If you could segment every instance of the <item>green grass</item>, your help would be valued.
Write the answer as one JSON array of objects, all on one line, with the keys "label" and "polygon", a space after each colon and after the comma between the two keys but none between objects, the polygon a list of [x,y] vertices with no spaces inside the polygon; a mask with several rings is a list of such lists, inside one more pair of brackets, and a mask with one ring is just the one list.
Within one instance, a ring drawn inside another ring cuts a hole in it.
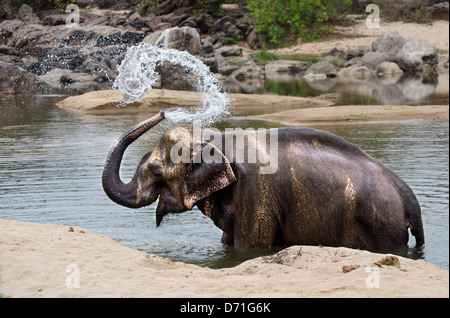
[{"label": "green grass", "polygon": [[[280,55],[266,51],[267,50],[261,50],[249,55],[259,63],[267,64],[273,61],[280,60],[285,60],[304,61],[312,64],[320,62],[325,60],[325,58],[321,56],[315,56],[298,54],[284,55],[282,54]],[[346,62],[336,57],[329,61],[333,65],[340,68],[344,67]]]}]

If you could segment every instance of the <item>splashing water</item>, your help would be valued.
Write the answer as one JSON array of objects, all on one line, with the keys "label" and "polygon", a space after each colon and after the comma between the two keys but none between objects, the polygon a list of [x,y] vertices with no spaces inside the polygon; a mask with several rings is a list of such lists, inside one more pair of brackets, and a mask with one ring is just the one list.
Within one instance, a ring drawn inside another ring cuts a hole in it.
[{"label": "splashing water", "polygon": [[191,122],[197,120],[201,121],[202,125],[207,126],[224,116],[229,115],[228,108],[230,100],[225,93],[221,93],[219,84],[217,80],[206,65],[201,61],[187,52],[170,49],[159,48],[142,42],[140,45],[129,48],[124,59],[118,68],[119,74],[116,79],[113,87],[120,89],[123,95],[126,104],[140,100],[146,96],[148,91],[157,79],[156,67],[166,61],[176,64],[192,72],[197,80],[196,86],[198,91],[203,93],[202,104],[197,108],[191,111],[181,108],[165,111],[165,118],[174,123],[187,122]]}]

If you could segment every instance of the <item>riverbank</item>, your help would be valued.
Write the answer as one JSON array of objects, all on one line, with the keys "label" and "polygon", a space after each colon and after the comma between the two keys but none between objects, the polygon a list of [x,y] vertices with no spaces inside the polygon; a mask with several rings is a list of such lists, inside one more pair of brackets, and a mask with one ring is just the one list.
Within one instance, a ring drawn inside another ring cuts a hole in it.
[{"label": "riverbank", "polygon": [[266,256],[247,261],[235,267],[215,270],[177,262],[128,248],[109,238],[78,227],[0,220],[0,258],[1,272],[0,293],[8,297],[211,297],[405,297],[449,297],[449,272],[425,261],[344,248],[297,246],[288,248],[272,256]]},{"label": "riverbank", "polygon": [[354,105],[352,106],[336,106],[316,108],[312,108],[282,111],[268,114],[253,116],[250,118],[279,122],[289,124],[299,124],[315,122],[345,122],[360,121],[364,122],[371,121],[392,121],[399,120],[424,119],[449,120],[449,106],[436,105],[416,106],[409,106],[405,105],[397,106],[360,106]]},{"label": "riverbank", "polygon": [[[100,115],[107,114],[154,113],[173,107],[198,107],[201,103],[203,94],[198,92],[169,90],[165,89],[152,89],[142,100],[126,105],[120,90],[107,90],[90,92],[80,95],[67,97],[56,105],[62,108],[68,110]],[[256,109],[271,109],[275,110],[308,107],[315,107],[328,106],[334,104],[326,99],[306,98],[288,96],[268,95],[246,94],[228,94],[233,110]]]},{"label": "riverbank", "polygon": [[[365,121],[371,121],[420,119],[424,118],[429,119],[449,120],[449,106],[441,105],[412,106],[404,105],[380,105],[370,106],[364,105],[334,106],[331,101],[324,99],[294,97],[290,96],[243,94],[228,94],[232,101],[232,112],[247,111],[255,111],[262,112],[266,114],[246,116],[248,118],[267,120],[295,124],[314,122]],[[107,114],[155,113],[173,107],[183,106],[194,107],[201,104],[202,94],[197,92],[186,92],[152,89],[147,96],[140,101],[124,106],[122,94],[119,90],[111,90],[91,92],[82,95],[67,97],[56,105],[66,110],[100,115]]]}]

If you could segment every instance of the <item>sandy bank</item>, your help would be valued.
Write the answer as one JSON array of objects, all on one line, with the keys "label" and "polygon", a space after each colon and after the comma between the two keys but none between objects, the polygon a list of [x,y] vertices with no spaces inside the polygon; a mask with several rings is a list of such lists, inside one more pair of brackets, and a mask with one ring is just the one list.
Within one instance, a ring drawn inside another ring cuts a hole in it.
[{"label": "sandy bank", "polygon": [[[56,104],[60,107],[67,110],[71,110],[94,114],[119,114],[142,113],[153,113],[173,107],[196,107],[201,105],[202,94],[197,92],[168,90],[166,89],[152,89],[142,100],[125,106],[121,92],[118,90],[111,90],[95,91],[76,96],[69,97]],[[286,96],[270,95],[238,94],[228,94],[227,96],[232,99],[232,107],[235,109],[255,109],[259,108],[270,109],[286,109],[332,105],[333,103],[327,100]]]},{"label": "sandy bank", "polygon": [[299,109],[282,111],[268,114],[253,116],[251,118],[274,121],[292,124],[299,124],[313,122],[335,122],[358,121],[375,121],[421,119],[430,119],[449,120],[449,106],[435,106],[431,105],[423,106],[382,106],[337,106],[314,108]]},{"label": "sandy bank", "polygon": [[380,28],[376,29],[370,29],[366,27],[365,20],[361,20],[354,25],[348,26],[335,26],[333,35],[313,42],[307,42],[285,48],[272,50],[278,54],[288,54],[321,55],[329,53],[331,49],[335,48],[346,51],[351,47],[355,48],[370,44],[377,39],[380,35],[389,30],[394,30],[398,32],[407,39],[417,37],[429,43],[441,51],[445,52],[449,50],[449,21],[435,21],[431,24],[424,24],[397,22],[386,22],[381,18]]},{"label": "sandy bank", "polygon": [[12,297],[449,297],[449,273],[423,260],[415,260],[343,248],[297,246],[286,249],[272,256],[263,257],[247,261],[233,268],[215,270],[182,263],[174,263],[167,259],[130,249],[113,240],[78,227],[39,224],[0,220],[0,258],[1,272],[0,293]]}]

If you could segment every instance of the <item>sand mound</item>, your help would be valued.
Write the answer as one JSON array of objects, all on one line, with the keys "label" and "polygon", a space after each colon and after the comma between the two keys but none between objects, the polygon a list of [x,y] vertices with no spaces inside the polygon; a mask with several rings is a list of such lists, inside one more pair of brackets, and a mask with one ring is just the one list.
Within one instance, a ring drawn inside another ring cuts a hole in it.
[{"label": "sand mound", "polygon": [[215,270],[182,263],[176,263],[164,258],[127,248],[113,240],[78,227],[39,224],[0,220],[0,259],[1,271],[0,294],[11,297],[449,297],[449,273],[423,260],[412,260],[400,257],[342,248],[296,246],[285,249],[275,255],[262,257],[245,262],[233,268]]}]

